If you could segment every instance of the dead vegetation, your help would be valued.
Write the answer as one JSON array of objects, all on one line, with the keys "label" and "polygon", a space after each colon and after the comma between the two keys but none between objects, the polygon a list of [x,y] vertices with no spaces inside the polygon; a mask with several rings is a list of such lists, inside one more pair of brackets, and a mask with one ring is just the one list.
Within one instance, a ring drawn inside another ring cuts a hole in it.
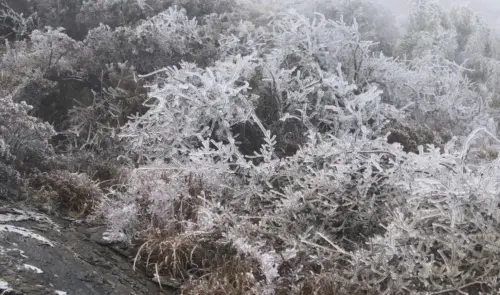
[{"label": "dead vegetation", "polygon": [[97,183],[89,179],[86,174],[72,173],[68,171],[59,170],[39,174],[30,178],[24,189],[24,194],[37,205],[45,210],[49,210],[53,213],[61,213],[75,217],[85,217],[93,212],[101,199],[103,194]]}]

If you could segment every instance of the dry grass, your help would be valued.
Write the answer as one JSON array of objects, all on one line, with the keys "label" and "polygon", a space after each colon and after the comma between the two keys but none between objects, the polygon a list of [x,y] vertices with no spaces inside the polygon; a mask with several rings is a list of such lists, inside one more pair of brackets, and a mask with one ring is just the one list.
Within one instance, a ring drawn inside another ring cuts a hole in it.
[{"label": "dry grass", "polygon": [[258,265],[248,261],[243,257],[229,244],[222,242],[222,237],[216,233],[184,234],[177,234],[149,231],[145,237],[146,241],[138,249],[134,264],[142,264],[157,277],[173,279],[182,283],[181,293],[186,295],[205,294],[212,294],[216,295],[223,294],[253,294],[252,289],[257,282],[257,278],[262,276],[253,266]]},{"label": "dry grass", "polygon": [[193,280],[184,285],[181,291],[181,294],[186,295],[199,295],[203,294],[224,295],[234,294],[235,295],[257,295],[255,286],[258,284],[256,279],[252,271],[251,264],[240,257],[233,257],[233,258],[200,279]]},{"label": "dry grass", "polygon": [[[167,220],[160,221],[150,216],[153,225],[138,235],[141,242],[136,250],[137,254],[134,261],[134,268],[139,265],[144,267],[156,277],[162,278],[167,281],[179,282],[181,294],[189,295],[204,294],[229,294],[233,295],[242,294],[258,294],[253,291],[256,284],[263,276],[258,269],[258,262],[252,261],[241,255],[223,236],[221,232],[193,230],[192,226],[198,222],[198,211],[203,202],[198,196],[203,192],[203,184],[202,180],[191,174],[185,180],[189,195],[176,198],[172,205],[172,216]],[[168,184],[170,180],[166,174],[162,174],[160,178]],[[147,208],[148,204],[142,199],[142,209]]]},{"label": "dry grass", "polygon": [[29,195],[32,200],[39,204],[47,204],[58,209],[63,213],[79,217],[83,217],[91,214],[102,196],[102,192],[97,183],[93,181],[85,174],[72,173],[62,170],[58,170],[47,173],[41,173],[31,178],[27,183],[24,189],[25,194]]},{"label": "dry grass", "polygon": [[291,294],[298,295],[356,295],[367,294],[367,293],[355,288],[350,282],[344,281],[333,273],[328,272],[326,273],[311,275],[305,278],[296,291]]}]

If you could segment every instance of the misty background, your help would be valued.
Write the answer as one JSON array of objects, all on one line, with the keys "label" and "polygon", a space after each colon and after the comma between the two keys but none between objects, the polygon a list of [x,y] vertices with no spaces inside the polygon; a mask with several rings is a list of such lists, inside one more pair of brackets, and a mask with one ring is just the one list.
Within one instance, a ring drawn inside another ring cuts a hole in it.
[{"label": "misty background", "polygon": [[[472,1],[468,0],[439,0],[443,7],[447,9],[451,9],[455,5],[466,5],[470,7],[480,15],[491,24],[495,28],[500,28],[500,1],[496,0],[476,0]],[[399,16],[403,18],[408,14],[408,10],[409,6],[407,0],[378,0],[378,2],[392,9],[395,15]]]}]

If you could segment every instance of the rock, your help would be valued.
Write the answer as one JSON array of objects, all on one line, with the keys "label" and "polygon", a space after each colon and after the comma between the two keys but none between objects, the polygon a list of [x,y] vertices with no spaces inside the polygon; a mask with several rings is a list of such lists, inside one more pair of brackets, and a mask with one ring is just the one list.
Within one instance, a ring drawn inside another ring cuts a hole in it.
[{"label": "rock", "polygon": [[50,218],[44,214],[17,208],[13,205],[3,206],[0,200],[0,294],[6,295],[19,294],[33,295],[58,294],[90,295],[163,294],[173,294],[167,290],[162,290],[159,286],[143,273],[132,270],[132,261],[111,246],[121,249],[115,245],[104,246],[97,242],[101,240],[105,228],[89,228],[61,219]]}]

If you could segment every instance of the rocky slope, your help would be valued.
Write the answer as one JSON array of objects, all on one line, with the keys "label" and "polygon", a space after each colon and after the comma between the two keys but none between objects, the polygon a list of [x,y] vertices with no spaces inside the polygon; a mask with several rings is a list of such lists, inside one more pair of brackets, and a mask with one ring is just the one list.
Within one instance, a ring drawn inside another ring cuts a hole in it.
[{"label": "rocky slope", "polygon": [[174,294],[171,290],[162,289],[141,271],[133,271],[130,255],[116,245],[105,245],[101,242],[103,229],[99,227],[92,228],[85,224],[58,218],[51,217],[35,211],[26,209],[22,205],[0,200],[0,295],[27,295],[64,294],[79,295],[114,294],[118,295],[133,294]]}]

